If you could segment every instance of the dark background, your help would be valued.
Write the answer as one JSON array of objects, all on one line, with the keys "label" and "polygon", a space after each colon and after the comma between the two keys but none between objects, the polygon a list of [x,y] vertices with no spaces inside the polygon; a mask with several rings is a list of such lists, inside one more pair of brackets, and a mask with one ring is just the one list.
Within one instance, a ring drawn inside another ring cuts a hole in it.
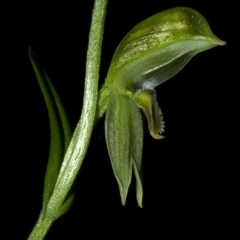
[{"label": "dark background", "polygon": [[[231,105],[235,100],[232,72],[233,66],[230,54],[234,54],[232,39],[234,34],[231,30],[235,15],[229,11],[235,8],[227,3],[223,5],[210,5],[201,1],[162,1],[150,0],[141,2],[136,0],[120,1],[109,1],[104,36],[100,77],[100,85],[103,83],[113,54],[118,44],[131,28],[143,19],[163,10],[178,6],[186,6],[196,9],[206,18],[215,34],[228,43],[223,47],[218,47],[202,53],[193,58],[187,66],[173,78],[157,88],[158,101],[163,113],[166,124],[164,140],[158,141],[151,138],[145,123],[143,162],[144,168],[144,190],[143,209],[138,209],[135,197],[135,181],[133,180],[125,207],[121,206],[117,183],[112,172],[104,138],[104,121],[102,120],[94,131],[87,155],[77,180],[75,201],[69,212],[55,222],[46,239],[81,239],[100,240],[144,237],[152,240],[151,234],[155,234],[154,239],[169,239],[176,235],[193,239],[202,236],[230,235],[236,225],[230,220],[233,209],[234,194],[231,189],[236,177],[232,171],[229,162],[234,162],[237,158],[232,156],[228,147],[233,119]],[[6,8],[7,15],[3,23],[3,41],[2,48],[3,56],[2,72],[3,120],[4,144],[2,149],[5,166],[2,170],[4,179],[3,192],[7,213],[4,217],[9,239],[26,239],[37,220],[41,207],[44,173],[48,156],[49,136],[48,113],[28,58],[27,49],[31,46],[49,75],[61,98],[73,130],[80,116],[85,70],[86,52],[93,0],[73,3],[59,3],[36,1],[26,4],[14,4]],[[17,233],[18,237],[12,237]]]}]

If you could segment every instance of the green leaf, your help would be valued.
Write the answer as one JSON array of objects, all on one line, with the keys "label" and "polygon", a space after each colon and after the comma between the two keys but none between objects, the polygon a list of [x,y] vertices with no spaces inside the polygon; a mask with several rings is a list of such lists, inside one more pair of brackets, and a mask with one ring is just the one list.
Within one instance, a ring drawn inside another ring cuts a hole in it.
[{"label": "green leaf", "polygon": [[[80,120],[77,125],[61,166],[55,186],[47,205],[41,212],[38,220],[28,239],[31,240],[44,239],[53,222],[68,209],[72,201],[72,192],[76,177],[80,169],[88,148],[94,125],[98,96],[98,84],[101,50],[106,10],[108,0],[95,0],[91,24],[87,54],[86,70],[83,105],[81,116]],[[42,90],[47,99],[51,94],[51,90],[49,93],[43,83],[44,80],[41,71],[36,64],[31,51],[30,54],[31,61],[38,78],[41,86],[43,85]],[[54,115],[53,107],[50,107],[50,115]],[[51,100],[46,104],[50,106]],[[56,123],[56,117],[52,123]],[[58,130],[61,126],[61,121]],[[60,159],[58,155],[57,160]],[[59,142],[65,142],[63,140]]]},{"label": "green leaf", "polygon": [[[45,209],[53,191],[63,159],[66,151],[70,142],[72,134],[70,128],[69,122],[60,99],[49,78],[45,71],[41,68],[37,62],[35,55],[29,47],[29,54],[30,60],[41,90],[46,104],[49,116],[50,126],[50,144],[49,157],[45,177],[44,184],[43,205],[43,209]],[[70,198],[70,199],[74,199],[72,193]]]}]

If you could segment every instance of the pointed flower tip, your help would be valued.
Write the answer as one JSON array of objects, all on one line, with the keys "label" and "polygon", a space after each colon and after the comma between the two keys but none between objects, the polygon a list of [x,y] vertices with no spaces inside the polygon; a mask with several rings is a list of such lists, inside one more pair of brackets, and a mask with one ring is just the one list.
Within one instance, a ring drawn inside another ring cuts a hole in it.
[{"label": "pointed flower tip", "polygon": [[121,198],[121,202],[124,207],[126,204],[126,199],[122,197]]},{"label": "pointed flower tip", "polygon": [[120,186],[120,192],[121,202],[124,207],[126,205],[127,191],[123,191],[123,188],[122,190]]},{"label": "pointed flower tip", "polygon": [[216,35],[212,33],[212,36],[210,38],[211,40],[214,45],[223,46],[227,43],[216,36]]},{"label": "pointed flower tip", "polygon": [[141,208],[143,208],[142,202],[138,202],[138,206]]},{"label": "pointed flower tip", "polygon": [[227,45],[226,44],[226,42],[220,39],[219,40],[219,41],[218,45],[221,46]]},{"label": "pointed flower tip", "polygon": [[216,36],[215,41],[218,46],[222,46],[226,45],[226,42],[222,40],[217,37]]}]

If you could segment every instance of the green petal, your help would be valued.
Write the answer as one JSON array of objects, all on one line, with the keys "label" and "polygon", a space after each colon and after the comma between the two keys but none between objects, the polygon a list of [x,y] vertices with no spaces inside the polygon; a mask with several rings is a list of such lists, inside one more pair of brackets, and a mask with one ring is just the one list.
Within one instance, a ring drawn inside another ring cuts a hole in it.
[{"label": "green petal", "polygon": [[142,141],[142,129],[141,114],[139,109],[136,105],[132,99],[125,95],[121,94],[113,87],[112,87],[109,101],[106,113],[105,124],[105,133],[107,145],[112,167],[119,186],[122,204],[125,205],[126,200],[129,186],[131,181],[132,175],[133,160],[138,169],[140,168],[141,157]]},{"label": "green petal", "polygon": [[212,32],[207,22],[200,13],[190,8],[178,7],[157,14],[143,21],[134,27],[126,36],[119,45],[113,57],[107,78],[107,83],[116,85],[118,89],[134,91],[143,88],[153,88],[171,77],[181,70],[185,65],[195,54],[213,47],[217,45],[224,45],[225,43],[216,37]]},{"label": "green petal", "polygon": [[136,181],[136,196],[138,204],[138,206],[142,208],[143,189],[142,184],[142,159],[143,139],[143,124],[141,114],[139,114],[139,110],[137,108],[135,114],[131,114],[132,120],[131,119],[132,126],[131,124],[132,134],[132,141],[133,143],[131,147],[132,149],[132,154],[133,168]]}]

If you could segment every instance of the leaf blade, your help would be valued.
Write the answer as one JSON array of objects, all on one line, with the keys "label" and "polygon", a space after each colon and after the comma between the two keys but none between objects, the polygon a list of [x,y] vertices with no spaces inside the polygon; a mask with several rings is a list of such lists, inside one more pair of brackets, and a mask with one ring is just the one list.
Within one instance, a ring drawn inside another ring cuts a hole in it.
[{"label": "leaf blade", "polygon": [[55,185],[65,152],[68,146],[71,139],[71,132],[69,123],[65,112],[63,106],[57,93],[52,84],[50,79],[46,73],[39,65],[37,61],[36,57],[31,48],[29,48],[29,57],[35,74],[42,93],[45,101],[49,116],[50,130],[50,144],[48,161],[45,176],[44,182],[43,199],[43,210],[46,209],[47,204],[52,194]]}]

